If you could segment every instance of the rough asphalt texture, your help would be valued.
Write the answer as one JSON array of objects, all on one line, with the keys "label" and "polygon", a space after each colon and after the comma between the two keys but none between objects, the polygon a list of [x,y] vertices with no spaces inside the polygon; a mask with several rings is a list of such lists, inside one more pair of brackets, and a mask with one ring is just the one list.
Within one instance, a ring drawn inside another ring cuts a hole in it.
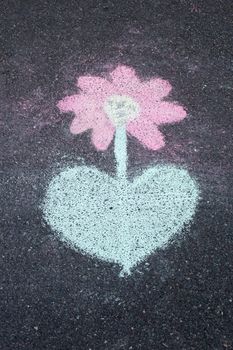
[{"label": "rough asphalt texture", "polygon": [[[232,54],[233,40],[232,1],[196,0],[128,0],[96,1],[92,0],[62,1],[2,1],[0,20],[0,74],[1,178],[0,293],[0,350],[115,350],[119,349],[218,350],[233,349],[233,257],[232,174],[233,63]],[[90,135],[86,133],[78,137],[70,134],[68,127],[72,116],[60,114],[55,103],[66,95],[76,93],[75,84],[78,75],[87,74],[104,75],[118,64],[131,65],[142,79],[160,76],[170,81],[174,89],[171,98],[184,105],[189,112],[189,118],[176,125],[167,125],[162,129],[167,141],[166,147],[157,152],[147,151],[134,139],[129,140],[129,172],[133,174],[156,162],[177,164],[188,169],[199,182],[202,195],[194,221],[187,235],[166,249],[158,251],[138,267],[137,271],[128,279],[118,279],[119,266],[90,258],[73,251],[57,239],[43,220],[39,206],[44,196],[46,187],[53,175],[65,166],[81,162],[94,165],[110,174],[115,173],[113,145],[104,153],[96,151],[90,143]]]}]

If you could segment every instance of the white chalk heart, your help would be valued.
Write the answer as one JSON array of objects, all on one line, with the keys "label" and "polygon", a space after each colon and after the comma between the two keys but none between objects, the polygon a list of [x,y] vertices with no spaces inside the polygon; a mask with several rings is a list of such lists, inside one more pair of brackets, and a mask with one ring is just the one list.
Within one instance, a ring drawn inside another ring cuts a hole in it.
[{"label": "white chalk heart", "polygon": [[196,181],[192,179],[187,171],[171,165],[160,165],[149,169],[132,181],[120,181],[94,168],[90,168],[85,166],[69,168],[63,171],[52,180],[48,188],[43,205],[44,217],[53,230],[59,233],[59,237],[75,249],[103,260],[118,263],[123,267],[123,273],[130,274],[132,267],[142,260],[158,248],[163,247],[192,219],[198,201],[199,193]]}]

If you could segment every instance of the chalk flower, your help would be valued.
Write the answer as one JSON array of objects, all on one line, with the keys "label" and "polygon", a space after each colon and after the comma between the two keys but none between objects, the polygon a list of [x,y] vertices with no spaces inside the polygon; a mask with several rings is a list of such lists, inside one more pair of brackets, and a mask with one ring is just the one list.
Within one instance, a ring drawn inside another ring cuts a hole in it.
[{"label": "chalk flower", "polygon": [[82,76],[78,78],[77,85],[82,91],[78,94],[68,96],[57,103],[61,112],[73,112],[75,116],[71,124],[70,129],[71,133],[76,134],[82,133],[90,129],[92,141],[97,150],[106,150],[113,139],[116,127],[125,126],[127,133],[138,139],[143,145],[149,149],[156,150],[164,146],[164,138],[158,127],[158,125],[178,122],[185,118],[186,113],[182,106],[163,100],[169,93],[172,87],[168,81],[158,78],[147,81],[140,81],[136,75],[134,69],[126,66],[119,66],[111,72],[108,79],[94,76]]}]

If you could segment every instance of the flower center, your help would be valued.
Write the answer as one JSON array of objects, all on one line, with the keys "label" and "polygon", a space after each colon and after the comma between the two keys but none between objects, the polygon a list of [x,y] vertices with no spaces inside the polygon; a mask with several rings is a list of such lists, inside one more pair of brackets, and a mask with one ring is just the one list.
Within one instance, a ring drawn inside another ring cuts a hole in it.
[{"label": "flower center", "polygon": [[113,123],[116,126],[121,126],[134,119],[139,115],[140,108],[138,103],[130,97],[125,95],[113,95],[108,98],[107,99],[104,104],[104,110],[108,117]]}]

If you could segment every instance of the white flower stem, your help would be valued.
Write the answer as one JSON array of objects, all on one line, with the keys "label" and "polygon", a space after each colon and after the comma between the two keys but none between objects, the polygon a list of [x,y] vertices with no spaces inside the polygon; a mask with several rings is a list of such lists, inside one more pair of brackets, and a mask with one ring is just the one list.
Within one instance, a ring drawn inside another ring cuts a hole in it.
[{"label": "white flower stem", "polygon": [[115,139],[114,150],[116,162],[117,170],[117,175],[118,179],[121,179],[126,180],[127,178],[127,136],[125,126],[120,126],[116,128]]}]

